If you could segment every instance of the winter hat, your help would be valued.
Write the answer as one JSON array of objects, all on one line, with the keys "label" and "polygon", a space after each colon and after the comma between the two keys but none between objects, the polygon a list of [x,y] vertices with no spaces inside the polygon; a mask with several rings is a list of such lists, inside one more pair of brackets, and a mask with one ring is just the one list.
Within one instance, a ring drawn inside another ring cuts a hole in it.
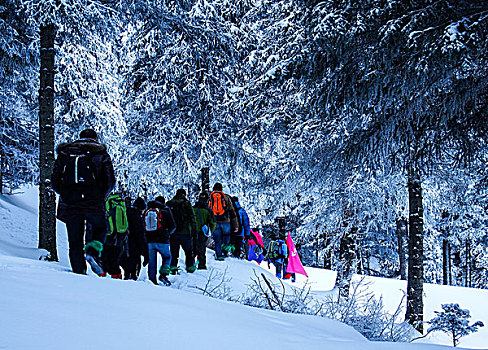
[{"label": "winter hat", "polygon": [[216,182],[213,187],[213,191],[222,191],[223,189],[223,185],[221,183],[217,182]]},{"label": "winter hat", "polygon": [[186,196],[186,192],[185,189],[178,189],[176,193],[176,195],[177,197]]},{"label": "winter hat", "polygon": [[81,131],[79,135],[79,136],[81,139],[86,138],[96,140],[98,139],[97,133],[92,129],[86,129],[82,131]]},{"label": "winter hat", "polygon": [[166,202],[164,197],[162,196],[157,196],[155,199],[155,201],[160,202],[163,206],[165,203]]},{"label": "winter hat", "polygon": [[142,211],[142,210],[146,209],[146,205],[144,199],[143,199],[140,197],[138,197],[133,203],[134,208],[135,208]]},{"label": "winter hat", "polygon": [[203,192],[199,194],[198,201],[203,202],[208,202],[209,197],[207,192]]}]

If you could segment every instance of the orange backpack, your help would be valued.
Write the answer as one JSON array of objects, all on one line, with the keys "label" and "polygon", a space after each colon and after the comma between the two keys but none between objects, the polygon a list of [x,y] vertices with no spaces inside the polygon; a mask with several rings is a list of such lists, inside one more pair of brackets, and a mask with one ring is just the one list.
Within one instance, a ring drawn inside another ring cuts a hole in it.
[{"label": "orange backpack", "polygon": [[223,192],[219,191],[215,191],[210,194],[209,203],[209,207],[212,211],[217,221],[224,221],[228,219],[228,209],[227,204],[225,200],[225,196]]}]

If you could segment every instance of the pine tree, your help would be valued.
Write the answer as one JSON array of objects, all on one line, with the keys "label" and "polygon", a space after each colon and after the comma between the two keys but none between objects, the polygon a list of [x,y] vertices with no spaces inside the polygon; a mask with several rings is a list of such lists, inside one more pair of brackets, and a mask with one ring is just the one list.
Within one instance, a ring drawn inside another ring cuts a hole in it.
[{"label": "pine tree", "polygon": [[480,320],[469,326],[470,311],[466,309],[461,309],[457,303],[452,304],[441,304],[443,311],[439,312],[435,311],[436,315],[433,319],[427,322],[431,325],[428,330],[428,333],[436,331],[441,331],[448,334],[452,337],[453,345],[455,347],[459,344],[460,338],[475,332],[477,331],[479,327],[483,327],[484,325]]}]

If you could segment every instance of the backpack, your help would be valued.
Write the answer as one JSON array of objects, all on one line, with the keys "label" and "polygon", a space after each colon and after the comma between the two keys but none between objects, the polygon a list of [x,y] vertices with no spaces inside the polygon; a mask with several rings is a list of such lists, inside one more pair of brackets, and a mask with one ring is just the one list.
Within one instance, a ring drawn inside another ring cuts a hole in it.
[{"label": "backpack", "polygon": [[182,208],[184,204],[183,202],[179,203],[172,202],[168,202],[168,205],[171,210],[172,215],[175,222],[176,227],[176,231],[182,231],[185,225],[185,219],[183,215],[183,208]]},{"label": "backpack", "polygon": [[219,191],[215,191],[210,194],[209,205],[209,207],[212,211],[217,221],[226,221],[228,218],[228,210],[227,204],[225,200],[225,196],[223,192]]},{"label": "backpack", "polygon": [[61,168],[60,184],[61,184],[64,190],[60,193],[63,201],[69,204],[78,202],[83,200],[96,199],[99,195],[98,189],[100,180],[97,177],[97,173],[94,159],[96,155],[89,152],[78,151],[72,154],[66,153],[60,155],[59,160]]},{"label": "backpack", "polygon": [[268,254],[268,258],[271,259],[282,259],[286,257],[286,250],[287,252],[286,243],[282,240],[278,240],[274,241],[273,239],[270,244]]},{"label": "backpack", "polygon": [[126,204],[124,200],[120,196],[116,194],[112,194],[107,198],[106,203],[106,209],[108,213],[108,220],[110,229],[108,235],[120,233],[126,233],[128,229],[128,222],[126,208]]},{"label": "backpack", "polygon": [[147,209],[144,213],[144,227],[145,231],[149,232],[156,231],[164,226],[163,225],[163,217],[161,209],[157,208],[149,208],[151,209]]}]

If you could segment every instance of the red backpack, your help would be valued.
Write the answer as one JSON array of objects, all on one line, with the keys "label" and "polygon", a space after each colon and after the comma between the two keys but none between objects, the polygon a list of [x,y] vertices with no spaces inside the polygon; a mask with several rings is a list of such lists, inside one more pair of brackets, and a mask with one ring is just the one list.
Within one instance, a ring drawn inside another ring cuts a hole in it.
[{"label": "red backpack", "polygon": [[228,209],[227,204],[225,200],[225,196],[223,192],[221,191],[215,191],[210,194],[209,203],[209,207],[212,211],[217,221],[224,221],[228,219]]}]

